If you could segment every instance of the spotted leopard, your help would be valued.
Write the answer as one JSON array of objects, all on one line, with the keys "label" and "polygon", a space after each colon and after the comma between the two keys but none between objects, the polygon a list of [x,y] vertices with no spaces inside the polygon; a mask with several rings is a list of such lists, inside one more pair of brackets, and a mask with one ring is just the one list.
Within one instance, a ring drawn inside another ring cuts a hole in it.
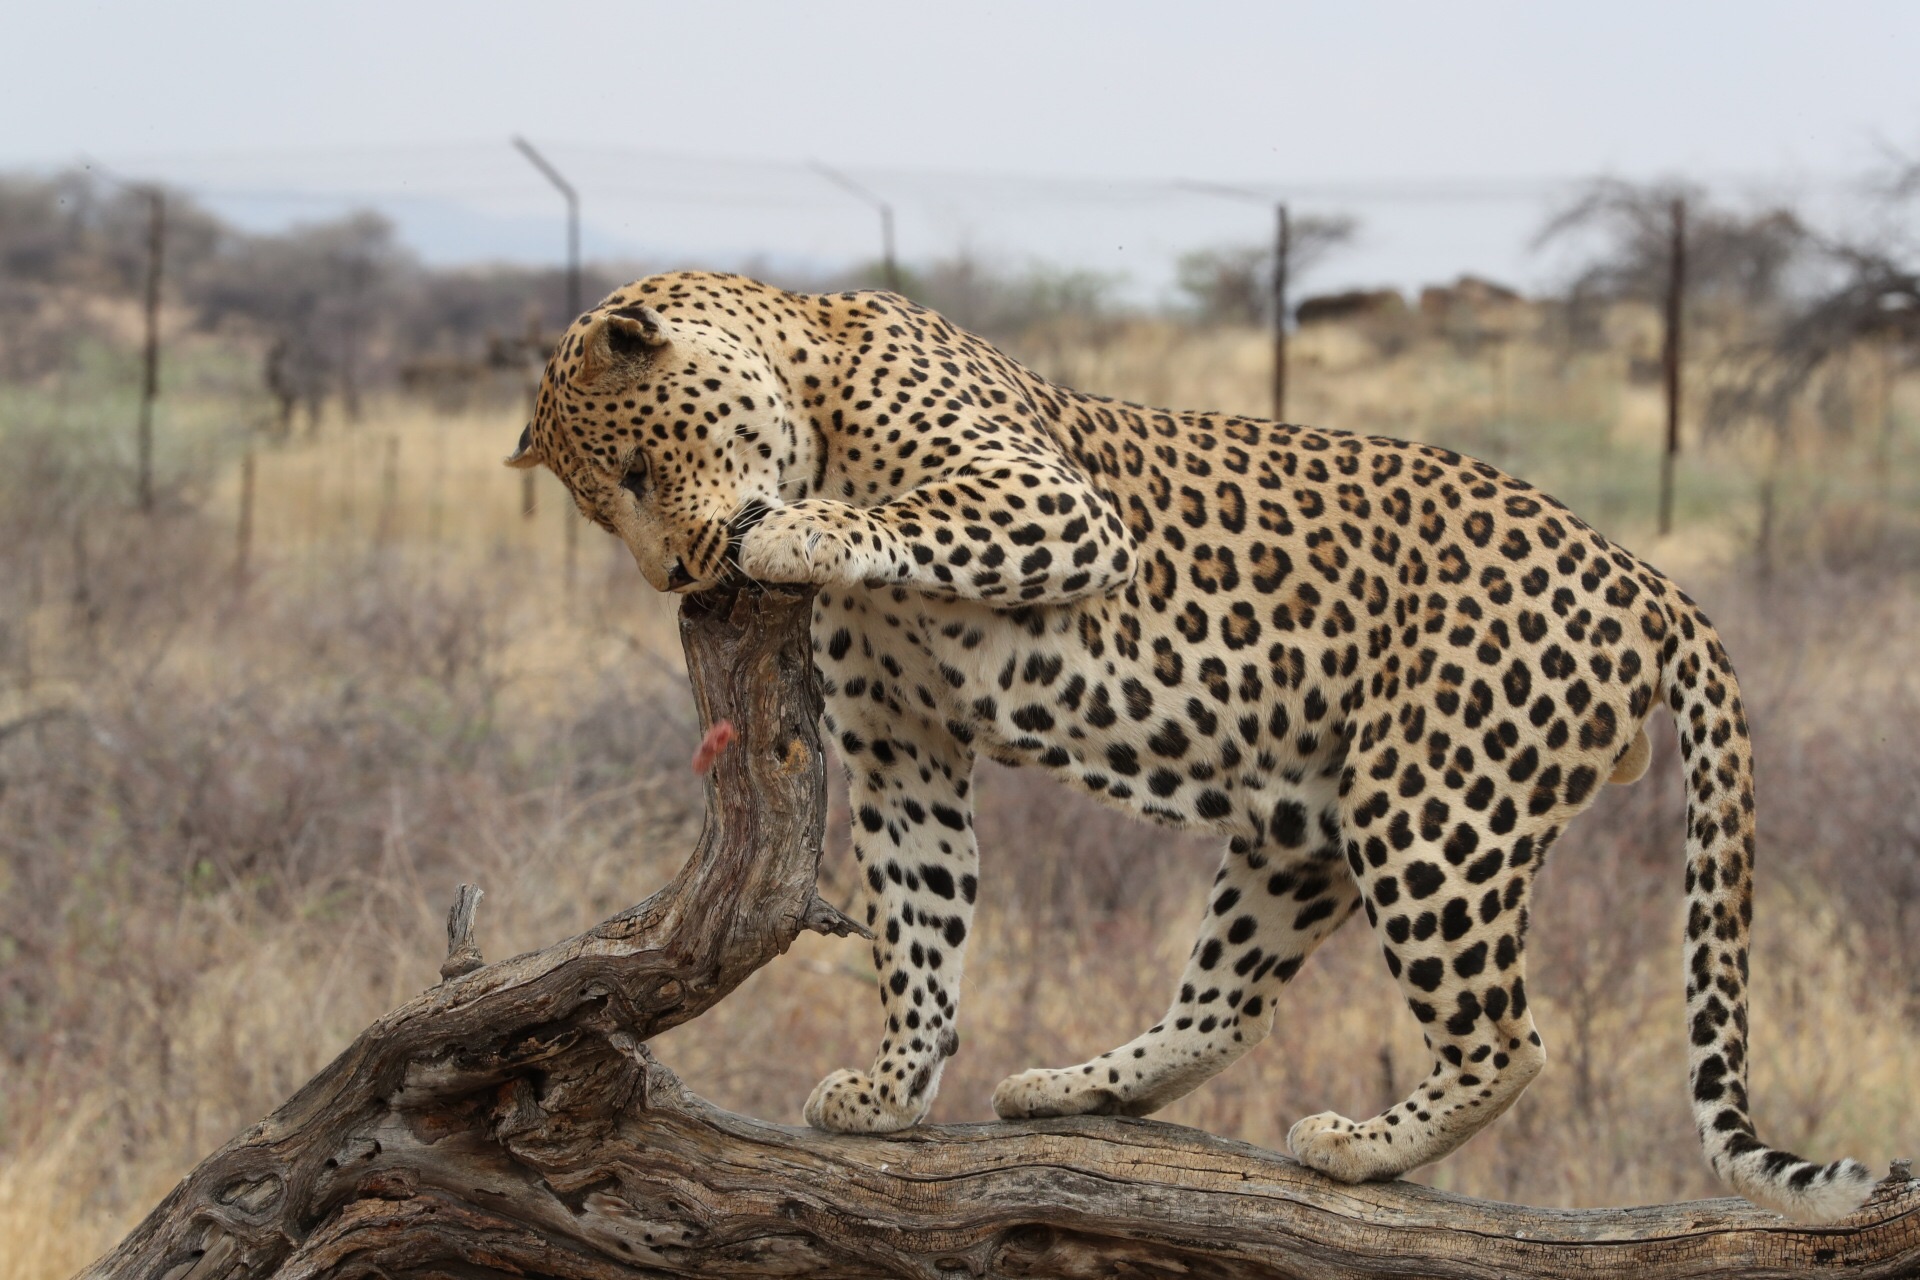
[{"label": "spotted leopard", "polygon": [[841,1132],[893,1132],[923,1119],[957,1040],[963,965],[978,883],[971,777],[977,757],[1046,769],[1066,784],[1154,821],[1219,833],[1226,845],[1187,966],[1164,1018],[1092,1061],[1013,1075],[992,1096],[1002,1118],[1152,1112],[1199,1086],[1270,1034],[1280,991],[1328,934],[1363,909],[1432,1053],[1431,1070],[1409,1096],[1367,1121],[1320,1113],[1294,1124],[1288,1144],[1303,1163],[1343,1181],[1389,1178],[1445,1156],[1511,1106],[1546,1061],[1524,980],[1529,888],[1559,835],[1605,784],[1636,780],[1649,760],[1644,724],[1660,702],[1675,716],[1687,779],[1685,976],[1693,1114],[1709,1163],[1755,1202],[1810,1221],[1836,1218],[1862,1203],[1872,1179],[1856,1161],[1817,1164],[1761,1144],[1748,1114],[1747,956],[1755,846],[1749,731],[1728,654],[1701,611],[1660,572],[1594,532],[1549,496],[1485,463],[1439,447],[1239,417],[1149,409],[1060,388],[930,311],[889,293],[800,296],[735,276],[685,272],[645,279],[614,292],[563,335],[510,466],[552,468],[586,517],[623,540],[655,589],[694,592],[730,577],[818,585],[812,631],[830,733],[846,765],[885,1027],[871,1067],[834,1072],[806,1100],[807,1121]]}]

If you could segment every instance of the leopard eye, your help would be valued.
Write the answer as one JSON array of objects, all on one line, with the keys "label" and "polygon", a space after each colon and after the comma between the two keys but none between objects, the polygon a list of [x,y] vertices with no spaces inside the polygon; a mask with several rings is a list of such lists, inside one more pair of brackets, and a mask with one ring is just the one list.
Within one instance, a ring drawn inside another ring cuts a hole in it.
[{"label": "leopard eye", "polygon": [[647,473],[644,461],[636,461],[620,482],[620,486],[632,494],[637,501],[644,501]]}]

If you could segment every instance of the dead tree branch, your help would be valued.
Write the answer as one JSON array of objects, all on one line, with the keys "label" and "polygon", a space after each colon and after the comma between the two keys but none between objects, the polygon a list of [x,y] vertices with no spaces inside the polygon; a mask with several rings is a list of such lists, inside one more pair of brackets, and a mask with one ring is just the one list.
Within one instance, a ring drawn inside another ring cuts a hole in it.
[{"label": "dead tree branch", "polygon": [[738,735],[707,777],[707,827],[673,882],[638,906],[544,951],[482,966],[472,924],[477,895],[463,892],[449,921],[448,979],[375,1024],[279,1109],[208,1158],[86,1277],[164,1280],[348,1277],[831,1277],[1079,1276],[1298,1277],[1588,1275],[1782,1277],[1842,1267],[1860,1278],[1911,1275],[1920,1259],[1920,1190],[1905,1170],[1844,1225],[1802,1229],[1733,1199],[1612,1212],[1535,1210],[1464,1199],[1409,1184],[1337,1185],[1281,1156],[1162,1123],[1105,1118],[928,1128],[886,1139],[841,1137],[733,1116],[699,1100],[645,1050],[646,1039],[703,1013],[805,931],[863,931],[815,893],[826,793],[805,596],[747,590],[688,600],[681,615],[688,666],[703,724],[729,719]]}]

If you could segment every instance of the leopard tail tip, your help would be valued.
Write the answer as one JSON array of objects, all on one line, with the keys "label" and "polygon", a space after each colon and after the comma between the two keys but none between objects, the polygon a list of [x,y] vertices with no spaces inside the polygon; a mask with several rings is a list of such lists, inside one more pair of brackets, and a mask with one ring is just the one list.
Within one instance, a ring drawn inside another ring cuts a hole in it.
[{"label": "leopard tail tip", "polygon": [[1847,1217],[1861,1208],[1872,1195],[1877,1181],[1865,1165],[1854,1159],[1841,1159],[1824,1166],[1804,1164],[1790,1175],[1742,1165],[1731,1171],[1728,1180],[1735,1190],[1756,1204],[1802,1224],[1815,1225],[1828,1223]]}]

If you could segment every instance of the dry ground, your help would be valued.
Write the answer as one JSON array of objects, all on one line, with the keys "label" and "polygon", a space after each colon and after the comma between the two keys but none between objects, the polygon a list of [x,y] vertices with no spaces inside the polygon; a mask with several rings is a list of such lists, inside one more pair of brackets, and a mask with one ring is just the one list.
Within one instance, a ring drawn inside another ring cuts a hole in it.
[{"label": "dry ground", "polygon": [[[1,394],[0,619],[0,1280],[67,1276],[114,1240],[200,1156],[282,1099],[374,1016],[435,981],[445,904],[461,879],[486,887],[480,936],[497,957],[582,929],[654,889],[692,842],[700,791],[686,765],[695,738],[667,608],[543,475],[534,517],[521,515],[521,480],[496,466],[519,429],[510,405],[449,415],[401,404],[257,455],[247,573],[238,573],[239,439],[258,407],[211,363],[168,403],[165,504],[152,520],[127,513],[119,437],[129,406],[97,390],[125,372],[108,360],[51,387]],[[1912,1066],[1920,1053],[1920,689],[1908,658],[1918,622],[1911,405],[1896,403],[1887,441],[1871,421],[1786,490],[1776,516],[1780,566],[1759,581],[1746,558],[1757,527],[1746,452],[1690,450],[1676,536],[1649,536],[1657,404],[1606,354],[1566,361],[1543,349],[1419,350],[1385,361],[1355,334],[1317,333],[1300,341],[1295,418],[1447,440],[1536,478],[1687,581],[1718,621],[1740,666],[1759,741],[1763,854],[1754,965],[1754,1090],[1763,1134],[1819,1157],[1920,1155]],[[1689,1131],[1682,1032],[1680,779],[1669,733],[1646,781],[1609,792],[1558,848],[1538,892],[1531,981],[1552,1065],[1510,1115],[1423,1179],[1458,1191],[1543,1204],[1620,1204],[1716,1194]],[[964,1050],[947,1073],[936,1119],[985,1120],[991,1085],[1012,1070],[1077,1060],[1134,1034],[1164,1008],[1212,869],[1214,850],[1102,811],[1038,778],[990,769],[982,786],[983,906],[970,968]],[[1423,1070],[1420,1037],[1361,926],[1329,942],[1289,991],[1274,1039],[1165,1117],[1273,1147],[1296,1117],[1328,1107],[1370,1115]],[[708,1016],[656,1045],[694,1088],[735,1109],[791,1121],[815,1079],[870,1052],[878,1009],[863,943],[809,938]],[[1141,326],[1036,339],[1034,361],[1086,388],[1169,403],[1260,410],[1266,381],[1262,338]],[[831,832],[827,892],[854,897],[842,809]]]}]

